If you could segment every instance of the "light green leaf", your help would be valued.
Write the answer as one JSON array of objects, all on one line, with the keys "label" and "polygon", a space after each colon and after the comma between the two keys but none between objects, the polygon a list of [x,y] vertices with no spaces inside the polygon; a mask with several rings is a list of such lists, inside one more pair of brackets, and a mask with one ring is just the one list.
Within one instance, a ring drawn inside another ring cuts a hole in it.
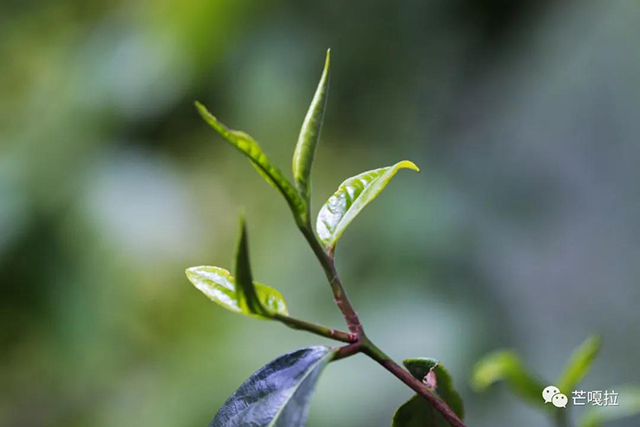
[{"label": "light green leaf", "polygon": [[329,87],[330,73],[330,50],[328,50],[326,56],[324,69],[319,83],[306,116],[303,123],[293,157],[293,171],[295,184],[303,200],[308,204],[310,193],[310,177],[313,161],[323,122],[325,109]]},{"label": "light green leaf", "polygon": [[239,387],[235,393],[224,403],[209,426],[216,427],[304,427],[309,410],[311,398],[313,391],[322,371],[335,354],[335,350],[322,346],[317,346],[302,349],[283,355],[261,368]]},{"label": "light green leaf", "polygon": [[[464,416],[463,402],[455,388],[451,377],[447,369],[437,360],[428,358],[405,359],[403,363],[413,376],[434,389],[435,392],[458,416],[462,420]],[[418,395],[414,395],[411,399],[404,403],[396,412],[393,418],[392,427],[448,427],[449,423],[443,418],[441,414],[437,413],[425,399]]]},{"label": "light green leaf", "polygon": [[589,371],[593,362],[601,347],[602,341],[601,336],[592,336],[583,342],[573,353],[561,377],[556,384],[560,391],[566,394],[570,393]]},{"label": "light green leaf", "polygon": [[518,356],[514,351],[508,350],[499,350],[488,355],[478,362],[474,368],[474,372],[472,382],[472,386],[478,391],[482,391],[498,381],[505,381],[515,393],[519,395],[530,403],[539,406],[544,406],[544,401],[542,397],[542,392],[545,387],[544,384],[527,372]]},{"label": "light green leaf", "polygon": [[294,187],[275,166],[271,163],[263,152],[258,143],[250,136],[243,132],[229,129],[207,110],[205,106],[196,101],[195,104],[198,111],[205,121],[226,140],[246,156],[264,179],[281,193],[284,197],[298,221],[304,220],[308,215],[305,204]]},{"label": "light green leaf", "polygon": [[[232,276],[228,270],[222,268],[209,266],[200,266],[187,269],[186,274],[191,283],[211,300],[223,307],[233,312],[262,319],[268,318],[251,311],[248,306],[244,303],[244,297],[239,297],[236,281]],[[276,290],[266,285],[257,282],[253,282],[256,294],[263,307],[265,307],[271,312],[287,315],[288,313],[285,302],[281,294]]]},{"label": "light green leaf", "polygon": [[364,207],[376,198],[381,191],[385,188],[391,179],[399,170],[404,168],[419,171],[418,167],[410,161],[404,160],[392,166],[368,171],[345,180],[320,210],[317,220],[316,231],[322,244],[329,252],[333,252],[337,242],[347,227]]},{"label": "light green leaf", "polygon": [[579,424],[582,427],[601,427],[606,423],[625,418],[640,415],[640,386],[636,385],[629,385],[616,387],[609,391],[618,393],[618,406],[613,405],[603,406],[592,406],[588,408],[583,419]]}]

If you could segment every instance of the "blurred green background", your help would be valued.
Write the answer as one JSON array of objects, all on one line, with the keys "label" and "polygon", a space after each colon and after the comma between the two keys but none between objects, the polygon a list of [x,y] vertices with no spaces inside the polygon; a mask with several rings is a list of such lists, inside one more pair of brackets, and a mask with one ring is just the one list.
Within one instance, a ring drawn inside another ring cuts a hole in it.
[{"label": "blurred green background", "polygon": [[[476,427],[504,425],[545,426],[545,419],[499,386],[479,396],[468,387],[473,364],[485,353],[498,347],[515,347],[538,373],[552,381],[561,371],[571,349],[592,333],[603,332],[604,349],[582,389],[605,389],[618,384],[640,382],[639,235],[640,121],[640,5],[634,1],[514,2],[495,0],[332,1],[104,0],[4,0],[0,10],[0,426],[206,426],[226,398],[253,372],[279,354],[324,340],[274,324],[236,316],[212,304],[187,282],[183,269],[196,264],[231,266],[238,211],[244,206],[250,230],[255,278],[282,290],[294,315],[338,327],[343,325],[321,271],[294,225],[284,202],[253,170],[247,161],[201,121],[191,104],[198,98],[226,124],[254,135],[274,162],[287,172],[297,135],[320,74],[326,48],[331,47],[333,73],[324,130],[313,173],[315,211],[346,177],[407,158],[421,166],[420,175],[402,171],[378,200],[352,224],[337,250],[338,268],[370,336],[394,358],[429,356],[445,361],[466,402],[469,424]],[[363,355],[331,365],[320,382],[310,416],[309,426],[388,426],[394,409],[413,393]],[[615,426],[637,426],[633,419]]]}]

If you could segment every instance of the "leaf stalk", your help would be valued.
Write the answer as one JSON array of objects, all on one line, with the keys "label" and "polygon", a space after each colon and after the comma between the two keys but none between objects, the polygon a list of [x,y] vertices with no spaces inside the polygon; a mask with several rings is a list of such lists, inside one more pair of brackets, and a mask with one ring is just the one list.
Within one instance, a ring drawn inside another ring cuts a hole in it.
[{"label": "leaf stalk", "polygon": [[273,319],[280,321],[290,328],[298,330],[303,330],[327,338],[347,343],[353,343],[357,341],[357,337],[353,334],[348,333],[330,328],[278,313],[273,313]]}]

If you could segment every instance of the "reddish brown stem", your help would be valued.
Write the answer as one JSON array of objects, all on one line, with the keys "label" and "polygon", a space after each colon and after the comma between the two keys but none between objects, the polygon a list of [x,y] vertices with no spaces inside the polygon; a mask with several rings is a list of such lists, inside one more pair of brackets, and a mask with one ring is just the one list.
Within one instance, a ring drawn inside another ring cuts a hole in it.
[{"label": "reddish brown stem", "polygon": [[359,336],[363,333],[363,329],[357,314],[354,309],[342,284],[339,277],[333,260],[321,245],[312,230],[310,227],[302,227],[301,230],[322,266],[331,287],[334,297],[335,302],[341,311],[346,321],[348,327],[351,332]]},{"label": "reddish brown stem", "polygon": [[328,253],[319,242],[309,224],[304,224],[300,229],[320,262],[331,286],[335,301],[342,313],[350,331],[355,338],[355,342],[339,348],[333,360],[337,360],[351,356],[360,352],[364,353],[376,361],[417,393],[428,401],[434,409],[441,413],[444,418],[454,427],[467,427],[444,401],[418,380],[397,364],[369,340],[365,334],[357,314],[352,305],[340,280],[334,262],[332,249]]},{"label": "reddish brown stem", "polygon": [[437,410],[453,427],[467,427],[447,404],[447,403],[438,396],[431,390],[405,370],[398,365],[364,335],[360,335],[357,342],[339,348],[333,358],[334,361],[349,357],[361,352],[366,354],[373,359],[425,399],[431,404],[431,409]]},{"label": "reddish brown stem", "polygon": [[334,361],[349,357],[356,354],[361,351],[361,343],[357,342],[339,348],[334,356],[332,360]]},{"label": "reddish brown stem", "polygon": [[411,388],[418,394],[427,400],[432,406],[436,410],[441,413],[444,418],[454,427],[465,427],[465,425],[445,402],[437,396],[423,384],[409,373],[403,369],[392,360],[390,359],[378,359],[373,357],[377,362]]}]

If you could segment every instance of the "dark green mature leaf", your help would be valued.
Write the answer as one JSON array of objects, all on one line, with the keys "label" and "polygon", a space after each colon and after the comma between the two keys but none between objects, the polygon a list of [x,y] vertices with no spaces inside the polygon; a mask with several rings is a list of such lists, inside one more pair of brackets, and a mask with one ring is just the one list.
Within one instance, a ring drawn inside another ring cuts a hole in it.
[{"label": "dark green mature leaf", "polygon": [[588,408],[583,419],[579,424],[582,427],[602,427],[605,423],[629,417],[640,415],[640,386],[636,385],[623,386],[615,387],[610,391],[618,393],[618,406],[608,405],[610,406],[592,406]]},{"label": "dark green mature leaf", "polygon": [[[451,377],[447,369],[437,360],[428,358],[416,358],[403,360],[405,366],[414,377],[433,389],[436,393],[458,416],[462,420],[464,416],[463,402],[455,388]],[[436,412],[426,400],[419,395],[415,395],[397,410],[393,418],[392,427],[448,427],[449,423],[440,414]]]},{"label": "dark green mature leaf", "polygon": [[393,417],[392,423],[392,427],[437,427],[441,426],[446,427],[449,425],[439,413],[437,413],[425,399],[416,394],[397,409]]},{"label": "dark green mature leaf", "polygon": [[511,350],[499,350],[486,356],[476,364],[473,375],[472,386],[478,391],[482,391],[498,381],[505,381],[515,393],[521,396],[530,403],[539,406],[544,406],[544,401],[541,396],[542,391],[546,386],[527,372],[517,354]]},{"label": "dark green mature leaf", "polygon": [[326,56],[325,66],[319,83],[306,116],[303,123],[293,157],[293,171],[295,183],[303,200],[308,204],[310,193],[310,175],[313,161],[323,122],[325,109],[329,87],[330,73],[330,50],[328,50]]},{"label": "dark green mature leaf", "polygon": [[[233,312],[262,319],[267,319],[269,318],[251,311],[247,305],[244,298],[239,298],[239,293],[236,285],[236,281],[227,270],[218,267],[206,266],[199,266],[197,267],[192,267],[186,270],[186,275],[193,285],[210,299],[223,307]],[[284,315],[288,314],[285,302],[281,294],[276,290],[264,284],[253,282],[256,294],[263,307],[266,307],[269,312],[279,313]]]},{"label": "dark green mature leaf", "polygon": [[321,372],[336,352],[328,347],[320,346],[301,349],[281,356],[263,367],[242,384],[238,390],[225,402],[211,423],[209,427],[300,427],[305,424],[309,409],[311,396]]},{"label": "dark green mature leaf", "polygon": [[405,160],[392,166],[368,171],[345,180],[320,210],[317,220],[316,229],[319,238],[324,247],[331,252],[347,227],[364,207],[376,198],[381,191],[385,188],[393,176],[401,169],[405,168],[419,171],[418,167],[412,162]]},{"label": "dark green mature leaf", "polygon": [[593,362],[601,347],[602,341],[601,336],[592,336],[583,342],[573,353],[561,377],[556,384],[559,390],[568,395],[589,371]]},{"label": "dark green mature leaf", "polygon": [[461,420],[464,418],[464,410],[462,398],[457,391],[454,386],[452,378],[448,370],[437,360],[429,358],[416,358],[412,359],[407,359],[403,361],[404,365],[414,377],[422,381],[432,370],[435,375],[437,394],[442,398]]},{"label": "dark green mature leaf", "polygon": [[243,132],[229,129],[207,110],[205,106],[198,102],[195,102],[196,108],[205,121],[225,139],[245,155],[260,174],[265,180],[282,194],[289,205],[297,220],[303,218],[308,215],[305,204],[294,187],[284,176],[268,159],[261,149],[258,143],[250,136]]}]

